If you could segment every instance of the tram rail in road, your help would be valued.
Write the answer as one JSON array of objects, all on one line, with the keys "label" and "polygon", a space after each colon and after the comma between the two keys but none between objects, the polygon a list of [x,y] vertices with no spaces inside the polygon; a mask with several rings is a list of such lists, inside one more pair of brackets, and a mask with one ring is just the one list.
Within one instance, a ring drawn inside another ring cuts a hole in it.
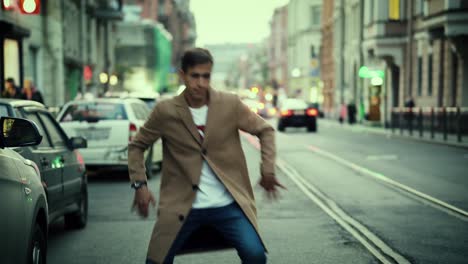
[{"label": "tram rail in road", "polygon": [[[390,263],[406,264],[411,262],[393,249],[358,221],[349,215],[340,208],[338,204],[321,192],[318,188],[308,181],[293,168],[280,158],[277,158],[276,165],[280,170],[294,182],[305,195],[338,223],[343,228],[359,241],[364,247],[380,261],[385,264]],[[346,160],[338,156],[314,146],[308,146],[307,148],[317,154],[332,160],[343,166],[350,168],[360,174],[371,177],[379,182],[384,184],[408,195],[423,203],[456,217],[464,221],[468,221],[468,212],[449,204],[429,195],[393,180],[379,173],[368,169]],[[256,138],[248,134],[242,134],[252,146],[260,151],[260,144]]]},{"label": "tram rail in road", "polygon": [[468,222],[468,212],[455,206],[449,204],[441,200],[403,184],[391,179],[380,173],[370,170],[355,163],[351,162],[331,153],[317,147],[313,146],[308,146],[307,148],[315,153],[332,160],[338,163],[343,166],[350,168],[359,174],[371,177],[396,189],[410,195],[414,197],[421,202],[446,213],[462,220]]},{"label": "tram rail in road", "polygon": [[[306,196],[340,225],[340,226],[354,237],[372,254],[382,263],[387,264],[410,264],[411,262],[390,247],[376,235],[355,219],[343,211],[333,200],[328,197],[312,184],[307,181],[293,168],[279,158],[277,158],[276,165],[281,171],[293,181]],[[249,134],[242,134],[257,150],[260,150],[260,146],[258,140]]]}]

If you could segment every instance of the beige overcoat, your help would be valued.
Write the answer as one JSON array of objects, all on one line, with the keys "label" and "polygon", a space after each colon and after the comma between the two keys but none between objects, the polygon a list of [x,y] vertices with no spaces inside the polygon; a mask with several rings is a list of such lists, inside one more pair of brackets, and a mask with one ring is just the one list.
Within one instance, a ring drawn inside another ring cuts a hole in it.
[{"label": "beige overcoat", "polygon": [[254,196],[241,143],[239,130],[245,131],[258,137],[261,144],[261,175],[275,175],[275,148],[274,129],[263,119],[253,112],[236,95],[209,89],[208,113],[204,139],[202,141],[192,118],[187,102],[182,94],[173,98],[159,102],[153,110],[149,118],[130,143],[128,150],[130,180],[146,180],[144,161],[144,151],[161,137],[163,146],[163,161],[159,202],[158,207],[158,218],[153,230],[148,250],[148,257],[157,263],[162,263],[175,238],[192,206],[200,179],[202,160],[205,159],[221,181],[232,195],[258,233],[258,229]]}]

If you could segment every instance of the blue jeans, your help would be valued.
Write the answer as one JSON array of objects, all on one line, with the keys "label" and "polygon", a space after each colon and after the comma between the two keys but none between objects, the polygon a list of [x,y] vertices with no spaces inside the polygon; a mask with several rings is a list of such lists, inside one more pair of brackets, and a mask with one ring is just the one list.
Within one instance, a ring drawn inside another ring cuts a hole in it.
[{"label": "blue jeans", "polygon": [[[169,251],[164,261],[164,264],[169,264],[173,263],[174,257],[184,244],[193,232],[203,225],[208,225],[216,229],[224,238],[228,242],[236,249],[243,264],[262,264],[266,263],[266,256],[264,247],[257,233],[237,203],[235,203],[219,208],[195,209],[191,210]],[[154,262],[148,259],[146,264],[153,264]]]}]

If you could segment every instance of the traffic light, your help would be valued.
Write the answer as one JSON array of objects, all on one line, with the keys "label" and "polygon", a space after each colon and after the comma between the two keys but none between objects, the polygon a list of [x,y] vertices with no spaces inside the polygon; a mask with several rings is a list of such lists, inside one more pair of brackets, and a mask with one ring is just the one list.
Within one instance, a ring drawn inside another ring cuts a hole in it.
[{"label": "traffic light", "polygon": [[[31,15],[35,15],[40,14],[40,5],[41,1],[39,0],[20,0],[20,5],[19,5],[21,13],[24,14]],[[12,1],[14,0],[9,0]]]},{"label": "traffic light", "polygon": [[2,2],[2,9],[5,10],[10,10],[14,9],[15,5],[13,4],[15,4],[15,0],[1,0]]},{"label": "traffic light", "polygon": [[2,9],[5,10],[11,10],[15,12],[20,12],[21,14],[30,15],[36,15],[40,14],[41,6],[41,0],[0,0],[2,4]]}]

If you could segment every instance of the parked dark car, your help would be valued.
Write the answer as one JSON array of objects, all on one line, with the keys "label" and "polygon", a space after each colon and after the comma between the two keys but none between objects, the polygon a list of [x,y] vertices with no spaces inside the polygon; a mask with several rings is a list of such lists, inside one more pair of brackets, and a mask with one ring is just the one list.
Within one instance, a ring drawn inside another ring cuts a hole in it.
[{"label": "parked dark car", "polygon": [[17,153],[37,164],[40,171],[42,184],[47,195],[47,199],[49,210],[49,223],[64,215],[66,226],[70,228],[84,228],[87,222],[88,201],[87,184],[87,179],[84,161],[77,149],[87,147],[87,141],[82,137],[75,137],[69,138],[58,123],[47,110],[44,105],[33,101],[9,99],[0,99],[0,115],[24,118],[34,122],[43,138],[40,144],[36,146],[21,147],[15,149]]},{"label": "parked dark car", "polygon": [[309,107],[305,101],[301,99],[293,98],[289,98],[283,100],[281,104],[280,111],[280,115],[278,119],[278,123],[277,128],[280,131],[285,131],[286,127],[306,127],[309,132],[317,132],[317,119],[318,113],[317,109]]},{"label": "parked dark car", "polygon": [[35,124],[28,120],[8,117],[1,117],[0,122],[0,213],[0,246],[1,250],[0,263],[46,263],[47,249],[48,213],[46,194],[41,182],[40,172],[35,163],[24,158],[11,148],[16,147],[25,147],[39,144],[42,138]]}]

